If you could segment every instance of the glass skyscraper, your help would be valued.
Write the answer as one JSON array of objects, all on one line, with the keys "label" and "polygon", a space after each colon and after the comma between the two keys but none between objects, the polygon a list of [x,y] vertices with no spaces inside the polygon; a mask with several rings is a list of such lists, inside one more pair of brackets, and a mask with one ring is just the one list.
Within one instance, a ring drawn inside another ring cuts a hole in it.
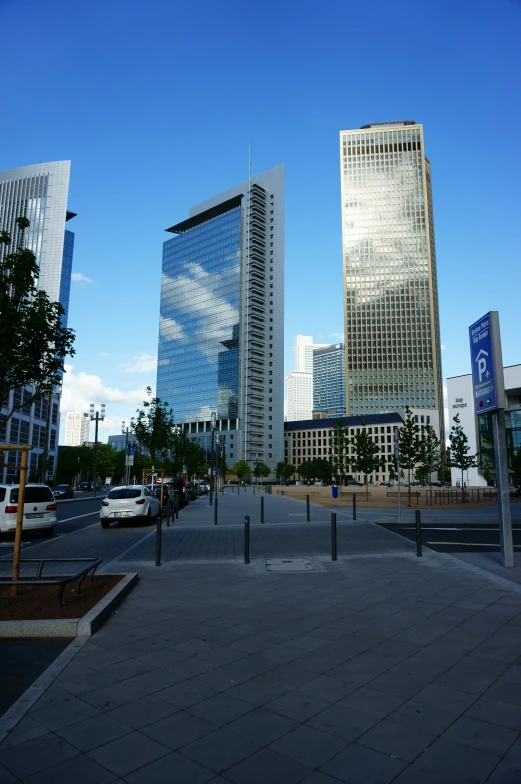
[{"label": "glass skyscraper", "polygon": [[346,411],[347,415],[384,413],[408,406],[418,409],[435,409],[439,412],[439,431],[443,433],[443,407],[438,298],[430,164],[425,154],[423,127],[412,121],[367,124],[358,130],[340,131],[340,144],[346,364]]},{"label": "glass skyscraper", "polygon": [[212,412],[217,416],[216,434],[230,465],[243,458],[253,466],[257,460],[273,467],[283,458],[283,166],[278,166],[192,209],[189,218],[166,230],[175,235],[164,243],[162,273],[157,380],[157,395],[172,406],[176,420],[186,425],[189,433],[208,449]]},{"label": "glass skyscraper", "polygon": [[345,416],[345,345],[341,343],[313,349],[313,410],[329,411],[334,409],[337,415]]},{"label": "glass skyscraper", "polygon": [[[11,236],[13,248],[20,244],[34,252],[39,267],[38,288],[45,291],[52,301],[59,301],[65,310],[63,324],[67,325],[74,243],[74,233],[65,229],[65,223],[76,215],[67,209],[70,168],[70,161],[56,161],[25,166],[0,172],[0,230],[6,230]],[[7,426],[0,433],[0,443],[5,439],[11,444],[32,444],[33,450],[29,453],[30,475],[35,478],[39,456],[47,449],[49,457],[55,462],[58,446],[59,414],[59,397],[55,394],[51,401],[47,398],[27,406],[12,416]],[[0,469],[0,481],[18,482],[18,473],[13,469],[19,460],[20,453],[10,451],[5,454],[4,461],[8,464],[7,468]],[[29,390],[16,389],[10,395],[7,407],[2,409],[4,415],[12,406],[14,400],[21,401],[28,396]],[[21,236],[15,221],[20,216],[26,216],[31,224]],[[0,254],[5,253],[5,246],[0,246]]]}]

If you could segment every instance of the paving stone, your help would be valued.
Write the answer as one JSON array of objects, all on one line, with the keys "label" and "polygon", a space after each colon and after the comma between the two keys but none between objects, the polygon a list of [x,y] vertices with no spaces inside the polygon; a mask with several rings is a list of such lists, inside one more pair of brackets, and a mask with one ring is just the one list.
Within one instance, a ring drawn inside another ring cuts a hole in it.
[{"label": "paving stone", "polygon": [[115,781],[115,776],[107,770],[92,760],[84,756],[80,756],[66,761],[24,779],[24,784],[71,784],[72,781],[75,784],[109,784]]},{"label": "paving stone", "polygon": [[105,673],[111,677],[114,681],[122,681],[150,671],[150,666],[138,659],[126,659],[121,661],[113,663],[97,670],[99,672]]},{"label": "paving stone", "polygon": [[333,778],[324,773],[319,771],[314,771],[310,776],[305,778],[302,782],[302,784],[338,784],[338,778]]},{"label": "paving stone", "polygon": [[131,728],[108,714],[97,715],[69,726],[65,726],[61,729],[57,730],[57,734],[69,743],[84,752],[105,744],[115,739],[123,736],[131,732]]},{"label": "paving stone", "polygon": [[[90,669],[98,669],[106,667],[113,664],[127,660],[129,657],[122,653],[118,653],[112,650],[98,649],[85,655],[83,661]],[[75,661],[79,658],[78,657],[75,657]]]},{"label": "paving stone", "polygon": [[77,749],[51,733],[44,735],[0,752],[0,765],[4,766],[16,777],[22,779],[80,754]]},{"label": "paving stone", "polygon": [[521,707],[521,683],[509,682],[497,683],[496,681],[487,691],[485,695],[488,699],[498,700]]},{"label": "paving stone", "polygon": [[411,762],[418,757],[435,738],[435,735],[417,731],[386,719],[376,725],[366,733],[357,739],[357,743],[379,751],[387,755]]},{"label": "paving stone", "polygon": [[[133,661],[133,662],[137,667],[141,663],[147,667],[140,671],[144,672],[151,667],[165,667],[180,661],[184,661],[187,657],[183,654],[170,648],[162,648],[162,649],[146,654]],[[134,674],[141,674],[137,672]]]},{"label": "paving stone", "polygon": [[476,701],[476,695],[442,686],[435,683],[427,686],[421,691],[416,694],[414,699],[418,702],[446,709],[457,713],[461,713],[467,709],[472,703]]},{"label": "paving stone", "polygon": [[226,725],[226,729],[250,740],[261,746],[265,746],[294,729],[298,726],[296,722],[278,714],[269,711],[262,708],[257,708]]},{"label": "paving stone", "polygon": [[495,725],[488,722],[462,717],[455,722],[443,735],[443,739],[481,750],[500,757],[507,753],[518,736],[516,731]]},{"label": "paving stone", "polygon": [[181,710],[196,704],[208,698],[216,695],[216,691],[205,686],[191,681],[186,681],[174,685],[157,693],[156,696],[162,700],[176,707]]},{"label": "paving stone", "polygon": [[447,711],[432,705],[425,705],[414,700],[410,700],[387,717],[390,721],[410,727],[421,732],[441,734],[446,729],[458,718],[458,714],[451,711]]},{"label": "paving stone", "polygon": [[454,776],[441,775],[422,766],[419,762],[415,762],[400,774],[393,782],[393,784],[460,784],[460,781]]},{"label": "paving stone", "polygon": [[371,689],[408,700],[428,685],[428,682],[398,674],[391,670],[370,681],[369,685]]},{"label": "paving stone", "polygon": [[496,679],[504,672],[505,665],[501,663],[496,663],[483,659],[475,658],[471,656],[467,656],[460,662],[450,668],[436,679],[436,684],[449,688],[480,695],[493,684]]},{"label": "paving stone", "polygon": [[131,702],[141,695],[126,681],[121,681],[110,686],[82,695],[82,699],[100,710],[106,712]]},{"label": "paving stone", "polygon": [[253,705],[259,707],[289,692],[285,685],[280,682],[274,682],[268,677],[264,675],[252,679],[228,690],[227,693],[251,703]]},{"label": "paving stone", "polygon": [[237,784],[265,784],[269,782],[273,784],[297,784],[311,772],[310,768],[297,761],[275,753],[267,749],[263,749],[257,753],[249,757],[226,772],[226,779]]},{"label": "paving stone", "polygon": [[336,702],[344,698],[357,689],[357,685],[347,679],[335,678],[323,675],[299,686],[298,691],[317,697],[325,699],[331,702]]},{"label": "paving stone", "polygon": [[208,721],[185,711],[179,711],[172,715],[147,726],[142,729],[143,733],[173,750],[175,750],[192,742],[216,730],[216,726]]},{"label": "paving stone", "polygon": [[210,662],[201,659],[184,656],[182,660],[174,662],[173,664],[165,665],[163,669],[180,676],[182,680],[189,679],[210,671],[214,669],[216,665]]},{"label": "paving stone", "polygon": [[18,781],[13,774],[8,771],[3,765],[0,765],[0,784],[14,784]]},{"label": "paving stone", "polygon": [[383,718],[404,703],[403,699],[374,690],[368,687],[362,687],[342,700],[340,703],[346,706],[380,718]]},{"label": "paving stone", "polygon": [[397,674],[429,682],[437,678],[448,670],[448,666],[428,660],[418,659],[416,655],[403,662],[394,666],[389,673]]},{"label": "paving stone", "polygon": [[199,657],[204,660],[210,661],[218,666],[232,662],[243,658],[247,655],[245,652],[226,646],[219,647],[216,647],[200,654]]},{"label": "paving stone", "polygon": [[394,759],[377,751],[353,743],[321,767],[322,771],[350,784],[388,784],[405,768],[407,763],[401,760]]},{"label": "paving stone", "polygon": [[124,704],[110,711],[106,714],[118,720],[134,729],[140,729],[159,720],[178,712],[178,708],[154,697],[148,696]]},{"label": "paving stone", "polygon": [[518,738],[514,744],[510,747],[507,754],[507,758],[513,761],[521,763],[521,738]]},{"label": "paving stone", "polygon": [[457,777],[461,784],[480,784],[484,782],[500,761],[498,757],[479,750],[443,739],[438,739],[421,755],[418,761],[421,765],[442,775]]},{"label": "paving stone", "polygon": [[124,781],[128,784],[204,784],[214,779],[214,773],[191,760],[174,752],[155,761],[126,776]]},{"label": "paving stone", "polygon": [[217,726],[221,726],[227,724],[240,716],[253,710],[252,704],[227,694],[218,694],[188,708],[188,711]]},{"label": "paving stone", "polygon": [[48,729],[33,719],[29,715],[25,715],[15,726],[0,745],[0,750],[12,747],[33,739],[48,733]]},{"label": "paving stone", "polygon": [[169,753],[170,749],[137,731],[130,734],[110,742],[89,752],[88,756],[118,776],[125,776],[130,773]]},{"label": "paving stone", "polygon": [[268,747],[272,751],[290,757],[312,768],[318,768],[346,746],[346,742],[342,739],[320,731],[308,726],[303,725],[280,738]]},{"label": "paving stone", "polygon": [[60,687],[72,694],[79,696],[85,693],[114,683],[114,679],[112,678],[103,671],[96,671],[85,668],[83,673],[60,681]]},{"label": "paving stone", "polygon": [[259,746],[242,737],[223,729],[219,729],[182,748],[182,754],[215,772],[220,774],[256,752]]},{"label": "paving stone", "polygon": [[275,712],[299,722],[304,722],[323,711],[330,703],[325,700],[295,691],[293,691],[277,698],[266,704],[266,708],[271,711]]},{"label": "paving stone", "polygon": [[521,781],[521,763],[517,761],[517,763],[507,759],[505,759],[500,762],[491,775],[487,780],[487,784],[519,784]]},{"label": "paving stone", "polygon": [[30,713],[31,717],[50,730],[56,730],[94,716],[99,713],[98,709],[77,697],[71,697],[70,699],[38,710],[33,709]]},{"label": "paving stone", "polygon": [[342,738],[348,741],[353,741],[367,731],[378,722],[377,718],[341,704],[337,703],[308,720],[307,724],[312,727]]},{"label": "paving stone", "polygon": [[489,699],[486,697],[480,697],[467,711],[465,715],[468,717],[482,720],[486,722],[520,731],[521,726],[521,707],[508,703],[502,701]]}]

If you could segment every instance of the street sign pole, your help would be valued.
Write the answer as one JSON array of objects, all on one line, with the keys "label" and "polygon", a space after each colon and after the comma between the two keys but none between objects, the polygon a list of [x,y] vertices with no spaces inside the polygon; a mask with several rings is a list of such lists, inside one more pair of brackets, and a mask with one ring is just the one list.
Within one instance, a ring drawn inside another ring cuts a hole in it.
[{"label": "street sign pole", "polygon": [[480,415],[490,412],[492,417],[496,474],[496,479],[502,565],[508,568],[514,567],[514,558],[510,501],[507,451],[505,427],[505,413],[506,399],[504,387],[504,377],[498,311],[491,311],[469,328],[474,402],[475,414]]},{"label": "street sign pole", "polygon": [[396,462],[396,467],[398,478],[398,523],[401,523],[401,506],[400,483],[400,472],[399,449],[399,430],[397,426],[394,429],[394,438],[395,444],[394,446]]}]

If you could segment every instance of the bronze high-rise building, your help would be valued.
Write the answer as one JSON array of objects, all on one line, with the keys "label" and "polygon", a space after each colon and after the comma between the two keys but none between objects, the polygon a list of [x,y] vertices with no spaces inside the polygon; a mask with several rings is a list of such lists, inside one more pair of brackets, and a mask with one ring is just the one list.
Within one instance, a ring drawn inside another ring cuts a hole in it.
[{"label": "bronze high-rise building", "polygon": [[438,298],[430,167],[424,148],[423,127],[412,121],[367,124],[358,130],[340,131],[340,138],[346,368],[346,412],[347,416],[385,413],[408,406],[419,410],[436,409],[439,416],[431,419],[443,431],[443,401]]}]

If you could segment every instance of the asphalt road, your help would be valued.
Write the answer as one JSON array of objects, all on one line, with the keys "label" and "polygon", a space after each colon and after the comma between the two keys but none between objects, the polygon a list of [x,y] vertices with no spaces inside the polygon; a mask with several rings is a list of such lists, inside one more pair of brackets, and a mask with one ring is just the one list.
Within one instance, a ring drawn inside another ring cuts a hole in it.
[{"label": "asphalt road", "polygon": [[[463,524],[435,522],[428,524],[422,524],[422,540],[424,545],[439,552],[453,553],[472,552],[500,552],[500,545],[499,528],[496,522]],[[380,523],[381,526],[397,533],[415,542],[416,538],[416,527],[408,523],[397,524],[391,523]],[[514,551],[521,552],[521,523],[513,523],[513,533]]]}]

